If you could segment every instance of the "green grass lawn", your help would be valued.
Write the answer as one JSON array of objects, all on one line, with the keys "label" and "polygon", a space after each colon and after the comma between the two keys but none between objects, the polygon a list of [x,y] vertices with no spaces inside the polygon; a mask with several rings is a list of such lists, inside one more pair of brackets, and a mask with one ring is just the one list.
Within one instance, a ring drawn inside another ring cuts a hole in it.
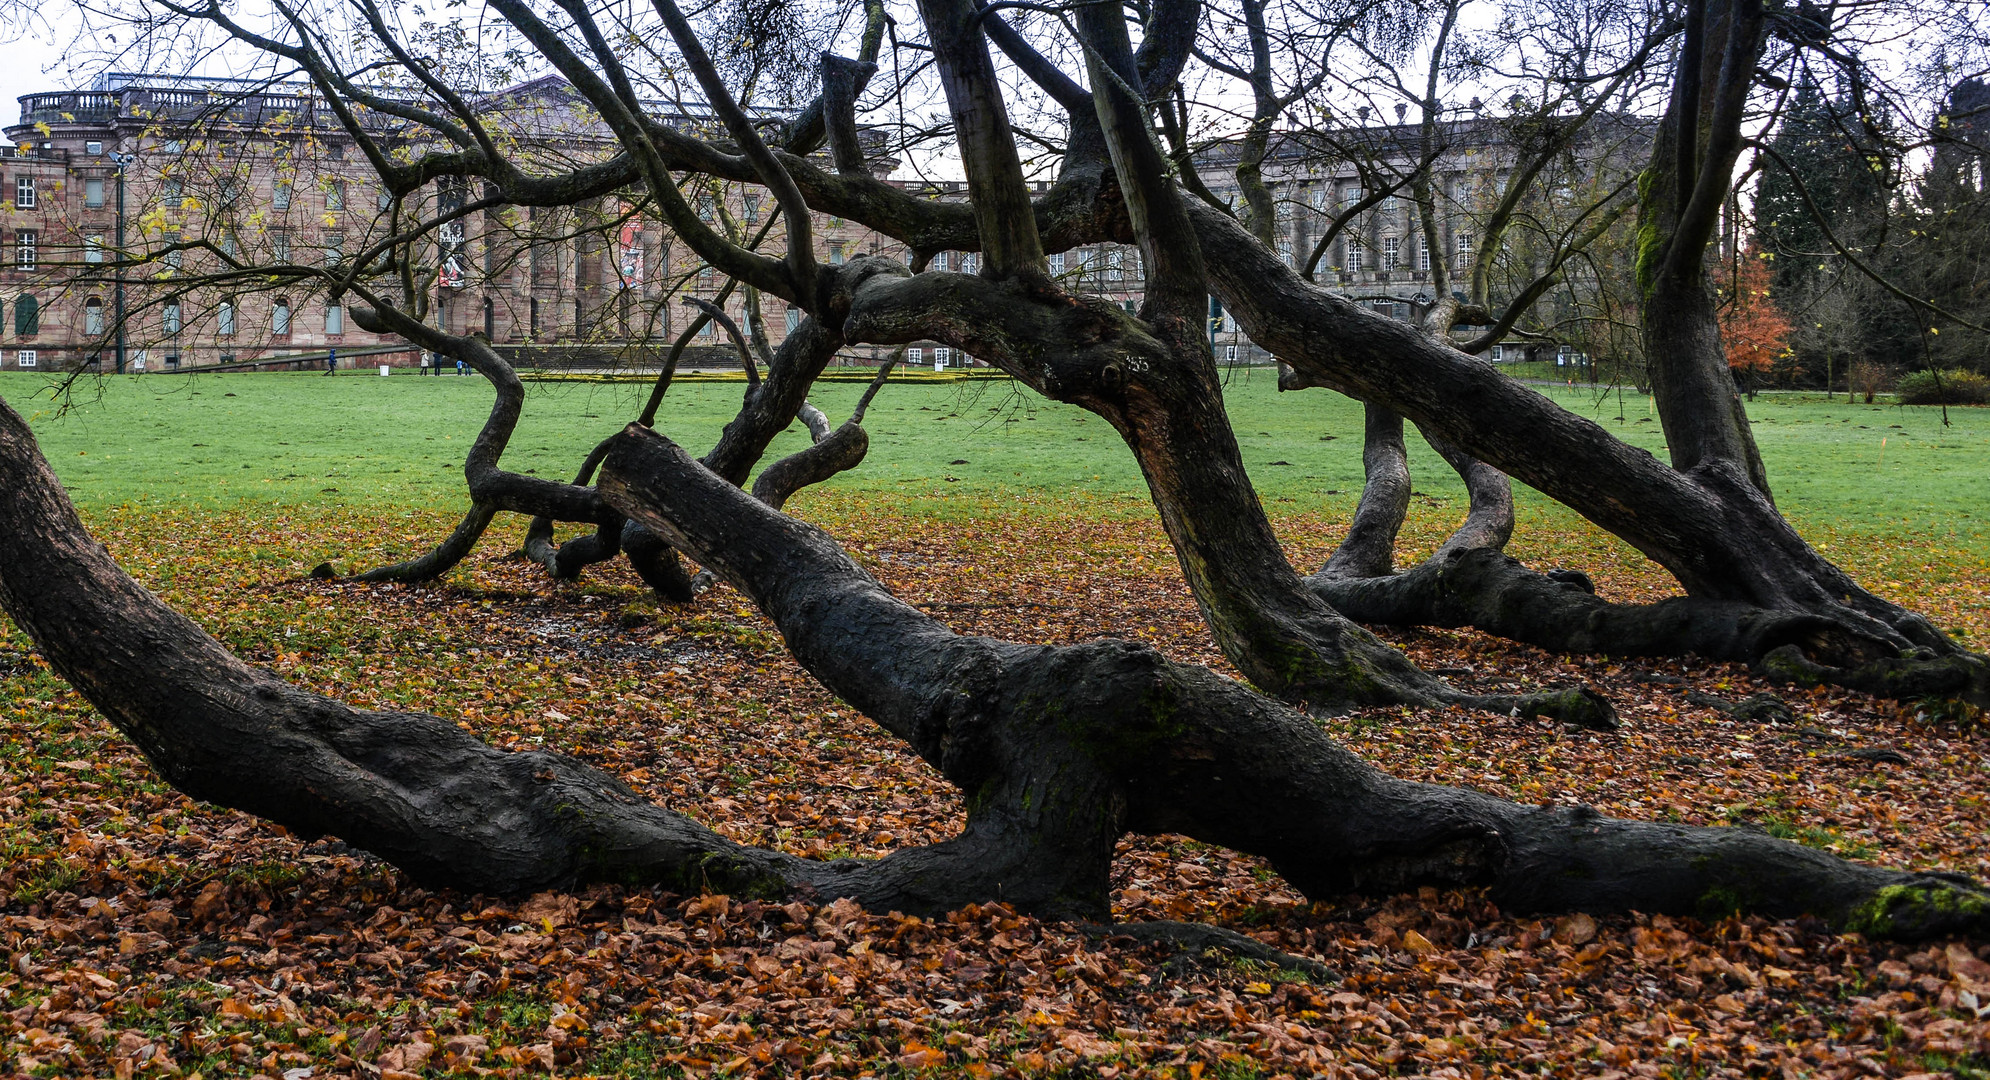
[{"label": "green grass lawn", "polygon": [[[240,374],[112,377],[78,383],[70,400],[56,401],[47,376],[0,374],[0,396],[30,418],[45,452],[80,504],[227,508],[247,503],[376,505],[445,510],[462,505],[462,454],[482,422],[492,395],[481,379],[395,375]],[[1990,409],[1951,408],[1947,428],[1937,408],[1855,405],[1778,394],[1749,406],[1781,505],[1800,525],[1861,536],[1899,538],[1990,555]],[[1080,496],[1089,504],[1146,513],[1145,489],[1129,454],[1108,424],[1073,407],[1052,403],[1005,379],[956,383],[893,384],[878,397],[867,420],[873,447],[864,466],[831,482],[843,490],[893,493],[928,513],[979,513],[1006,503]],[[1360,490],[1360,412],[1355,402],[1328,391],[1278,394],[1269,371],[1239,370],[1230,379],[1227,404],[1255,483],[1278,514],[1350,509]],[[592,445],[637,413],[648,387],[637,383],[530,383],[525,416],[504,460],[508,468],[567,477]],[[673,387],[660,414],[659,429],[701,453],[738,406],[741,383],[698,382]],[[1647,398],[1629,393],[1553,388],[1555,399],[1663,456],[1662,441]],[[1461,486],[1432,451],[1412,446],[1415,485],[1435,500],[1462,510]],[[837,422],[846,417],[863,384],[821,384],[814,398]],[[1567,515],[1542,498],[1523,494],[1523,513],[1555,520]],[[798,425],[775,443],[777,455],[803,446]]]}]

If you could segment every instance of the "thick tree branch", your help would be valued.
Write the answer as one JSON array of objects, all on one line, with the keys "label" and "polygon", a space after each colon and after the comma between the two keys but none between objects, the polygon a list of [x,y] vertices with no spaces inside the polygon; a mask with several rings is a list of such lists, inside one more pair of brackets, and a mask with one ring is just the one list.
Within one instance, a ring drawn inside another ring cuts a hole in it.
[{"label": "thick tree branch", "polygon": [[920,7],[933,47],[968,182],[971,203],[987,273],[999,276],[1021,276],[1034,281],[1047,281],[1043,250],[999,82],[981,33],[979,14],[971,0],[921,0]]}]

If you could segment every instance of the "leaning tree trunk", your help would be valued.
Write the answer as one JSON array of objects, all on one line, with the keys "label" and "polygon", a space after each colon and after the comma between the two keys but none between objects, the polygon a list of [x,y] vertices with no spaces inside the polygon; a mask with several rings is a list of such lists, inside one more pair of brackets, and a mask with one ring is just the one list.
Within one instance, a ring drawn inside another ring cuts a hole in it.
[{"label": "leaning tree trunk", "polygon": [[906,742],[964,794],[968,824],[958,838],[877,859],[817,862],[733,843],[680,814],[644,802],[611,776],[555,752],[502,753],[439,717],[356,709],[298,689],[241,660],[124,574],[83,527],[19,417],[0,404],[0,602],[52,666],[142,750],[163,778],[191,796],[256,813],[306,836],[331,834],[382,856],[424,883],[508,894],[593,880],[648,881],[766,896],[851,897],[873,909],[931,913],[996,900],[1047,916],[1105,917],[1115,842],[1127,832],[1173,832],[1264,856],[1309,897],[1439,884],[1487,886],[1498,903],[1520,910],[1703,912],[1737,907],[1781,916],[1809,912],[1864,931],[1910,937],[1990,928],[1990,896],[1957,879],[1864,867],[1749,830],[1655,825],[1602,818],[1586,808],[1526,808],[1476,793],[1389,778],[1336,745],[1303,715],[1202,668],[1171,663],[1148,646],[1114,640],[1051,648],[960,636],[888,593],[820,530],[776,512],[711,472],[661,436],[632,424],[609,455],[600,484],[615,507],[722,574],[773,619],[799,661],[841,697]]},{"label": "leaning tree trunk", "polygon": [[[583,468],[583,478],[571,485],[506,471],[499,463],[523,411],[524,389],[513,368],[488,346],[471,338],[444,337],[432,328],[421,327],[426,332],[423,344],[463,361],[489,381],[495,393],[490,412],[465,457],[464,472],[473,506],[456,530],[435,549],[411,560],[354,574],[356,580],[413,582],[432,580],[454,568],[472,550],[498,511],[519,512],[538,519],[588,522],[605,529],[619,527],[620,517],[584,484],[592,465]],[[370,330],[387,331],[372,309],[354,308],[355,321]],[[335,577],[330,563],[314,568],[314,576]]]},{"label": "leaning tree trunk", "polygon": [[1426,431],[1569,506],[1667,568],[1689,593],[1685,600],[1644,607],[1606,604],[1574,583],[1530,572],[1491,551],[1461,551],[1407,575],[1359,585],[1359,595],[1335,593],[1336,602],[1378,621],[1457,622],[1556,648],[1597,648],[1614,652],[1697,652],[1760,663],[1777,674],[1909,696],[1936,692],[1990,702],[1990,662],[1961,648],[1922,617],[1874,596],[1804,542],[1772,504],[1746,419],[1725,373],[1701,260],[1712,237],[1738,148],[1741,114],[1762,36],[1761,0],[1691,0],[1680,74],[1643,188],[1637,276],[1648,294],[1649,351],[1655,365],[1666,366],[1655,389],[1675,459],[1671,469],[1479,362],[1412,328],[1373,315],[1306,282],[1223,214],[1190,205],[1216,290],[1249,333],[1306,379],[1402,414]]},{"label": "leaning tree trunk", "polygon": [[[425,347],[460,359],[487,378],[496,391],[491,413],[466,457],[465,471],[474,505],[460,526],[438,547],[418,558],[354,575],[359,581],[429,581],[446,573],[471,551],[498,510],[530,516],[522,552],[558,580],[575,581],[585,568],[625,553],[640,578],[666,603],[689,602],[698,591],[674,549],[603,505],[589,483],[608,444],[602,443],[584,460],[570,485],[505,471],[498,464],[523,409],[523,387],[511,365],[477,337],[451,335],[408,320],[399,312],[354,309],[362,324],[414,333]],[[743,404],[705,460],[722,474],[742,484],[774,438],[803,412],[808,391],[842,343],[842,336],[810,317],[767,358],[767,377],[751,379]],[[833,446],[780,470],[786,495],[860,464],[867,441],[860,430],[837,437]],[[739,343],[749,374],[756,374],[744,335],[722,310],[700,301]],[[559,543],[554,540],[558,522],[593,523],[596,531]],[[335,576],[329,563],[313,569],[318,577]],[[645,415],[653,413],[666,373]]]},{"label": "leaning tree trunk", "polygon": [[1103,301],[1064,294],[1044,274],[1038,235],[976,10],[968,0],[924,0],[922,7],[954,116],[986,264],[983,275],[918,274],[880,262],[857,287],[845,334],[853,340],[893,343],[940,340],[999,367],[1054,400],[1077,404],[1110,422],[1136,457],[1199,609],[1226,657],[1259,689],[1322,710],[1369,704],[1458,704],[1557,716],[1596,727],[1615,724],[1609,704],[1588,689],[1518,697],[1466,695],[1418,669],[1400,653],[1336,612],[1309,589],[1287,562],[1246,472],[1222,403],[1220,383],[1203,329],[1204,272],[1193,233],[1138,105],[1119,88],[1139,80],[1133,53],[1117,18],[1079,18],[1093,64],[1094,107],[1148,272],[1146,307],[1140,320]]},{"label": "leaning tree trunk", "polygon": [[[523,411],[524,389],[513,367],[478,337],[448,335],[397,312],[353,307],[355,321],[371,331],[412,333],[419,344],[460,360],[488,380],[496,394],[489,415],[466,455],[464,470],[473,506],[456,530],[437,547],[417,558],[355,574],[355,580],[415,582],[439,579],[469,555],[498,511],[521,513],[531,519],[524,544],[525,554],[559,578],[571,580],[587,565],[609,558],[626,547],[633,568],[660,599],[674,603],[691,599],[690,581],[676,552],[625,526],[622,517],[603,504],[588,482],[607,446],[601,443],[585,462],[572,485],[507,471],[499,463]],[[556,546],[552,541],[555,521],[584,522],[596,525],[596,532]],[[313,568],[313,577],[332,578],[337,573],[329,562]]]},{"label": "leaning tree trunk", "polygon": [[1687,589],[1686,601],[1654,606],[1608,605],[1538,575],[1498,574],[1523,594],[1510,601],[1472,585],[1458,612],[1470,614],[1464,623],[1552,648],[1704,653],[1760,663],[1775,653],[1780,674],[1909,696],[1933,693],[1990,702],[1990,662],[1963,649],[1919,615],[1875,596],[1805,543],[1741,468],[1717,461],[1680,472],[1535,391],[1406,324],[1376,315],[1307,282],[1224,214],[1188,203],[1216,292],[1250,335],[1310,381],[1399,413],[1426,431],[1571,508],[1666,568]]}]

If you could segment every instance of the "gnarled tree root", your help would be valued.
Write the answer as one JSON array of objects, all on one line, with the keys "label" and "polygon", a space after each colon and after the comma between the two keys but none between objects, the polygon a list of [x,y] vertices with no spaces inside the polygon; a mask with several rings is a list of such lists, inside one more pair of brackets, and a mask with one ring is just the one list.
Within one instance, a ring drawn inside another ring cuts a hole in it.
[{"label": "gnarled tree root", "polygon": [[[1179,833],[1264,856],[1310,897],[1442,883],[1487,885],[1497,902],[1518,908],[1706,912],[1733,905],[1767,913],[1852,918],[1890,885],[1929,890],[1893,928],[1918,933],[1985,922],[1985,894],[1969,885],[1861,866],[1754,832],[1638,823],[1603,818],[1588,809],[1525,808],[1467,791],[1395,781],[1359,761],[1292,710],[1200,668],[1170,663],[1149,648],[1111,640],[1061,648],[1022,646],[956,635],[891,596],[818,530],[745,501],[658,435],[632,430],[611,454],[602,480],[605,497],[721,573],[774,620],[798,659],[840,696],[907,741],[970,797],[966,840],[1000,863],[1003,897],[1046,910],[1097,910],[1104,900],[1107,839],[1118,830]],[[1062,856],[1045,865],[1028,854],[1047,849]]]},{"label": "gnarled tree root", "polygon": [[508,894],[590,880],[652,881],[752,895],[847,896],[874,910],[935,911],[998,900],[1041,915],[1099,921],[1107,912],[1114,843],[1126,831],[1176,833],[1263,856],[1309,897],[1434,885],[1485,885],[1497,903],[1520,910],[1813,913],[1847,926],[1903,937],[1990,930],[1990,897],[1971,883],[1862,866],[1748,830],[1647,824],[1603,818],[1585,808],[1543,809],[1385,775],[1338,746],[1302,714],[1202,668],[1173,663],[1145,645],[1109,640],[1055,648],[960,636],[889,594],[821,531],[763,506],[656,434],[632,427],[612,451],[600,483],[615,507],[722,574],[771,617],[804,667],[938,768],[967,797],[967,825],[958,838],[874,860],[816,862],[731,842],[682,815],[644,802],[610,776],[556,753],[502,753],[439,717],[354,709],[249,666],[125,575],[84,528],[17,415],[0,405],[0,602],[53,667],[141,749],[163,777],[187,794],[262,815],[304,835],[331,834],[381,855],[423,882]]},{"label": "gnarled tree root", "polygon": [[595,532],[573,538],[563,543],[554,543],[555,524],[551,518],[541,516],[532,518],[522,545],[522,553],[529,559],[545,568],[551,576],[560,581],[575,581],[585,567],[607,561],[621,552],[621,533],[624,525],[619,519],[598,525]]},{"label": "gnarled tree root", "polygon": [[1207,924],[1159,920],[1105,925],[1085,924],[1079,928],[1089,936],[1097,938],[1124,938],[1143,943],[1160,943],[1174,946],[1179,952],[1200,955],[1211,950],[1220,950],[1244,959],[1295,973],[1316,984],[1326,985],[1338,982],[1340,977],[1333,969],[1317,960],[1285,952],[1237,931]]},{"label": "gnarled tree root", "polygon": [[695,598],[698,592],[677,551],[638,522],[624,523],[621,539],[624,552],[638,575],[659,599],[672,604],[688,603]]},{"label": "gnarled tree root", "polygon": [[[493,519],[498,509],[494,504],[473,503],[472,507],[449,537],[429,552],[414,559],[369,570],[353,576],[352,581],[417,583],[436,579],[454,568],[474,547]],[[328,580],[337,577],[334,568],[328,561],[312,569],[311,577]]]},{"label": "gnarled tree root", "polygon": [[1778,647],[1762,657],[1756,668],[1762,674],[1804,686],[1835,685],[1874,695],[1907,701],[1931,698],[1958,699],[1982,708],[1990,708],[1990,661],[1978,654],[1965,653],[1949,655],[1882,658],[1857,666],[1837,667],[1816,663],[1794,645]]},{"label": "gnarled tree root", "polygon": [[[1493,549],[1445,551],[1408,571],[1381,577],[1349,578],[1315,574],[1307,582],[1322,598],[1352,619],[1368,624],[1470,627],[1512,640],[1560,652],[1629,656],[1698,656],[1755,665],[1762,673],[1804,685],[1832,684],[1880,696],[1909,700],[1926,696],[1958,697],[1981,705],[1990,698],[1990,667],[1982,657],[1966,653],[1918,659],[1873,655],[1886,644],[1864,639],[1845,621],[1807,612],[1770,610],[1746,604],[1679,596],[1648,604],[1619,604],[1597,597],[1586,579],[1572,579],[1565,571],[1544,575]],[[1859,657],[1862,662],[1835,667],[1809,659],[1817,655]]]},{"label": "gnarled tree root", "polygon": [[1318,594],[1351,618],[1367,624],[1472,627],[1502,637],[1561,652],[1672,656],[1693,653],[1715,659],[1750,662],[1781,644],[1808,644],[1837,627],[1828,620],[1807,614],[1771,612],[1744,604],[1679,597],[1647,605],[1618,604],[1602,599],[1579,583],[1536,572],[1495,549],[1464,549],[1444,553],[1406,571],[1382,577],[1342,578],[1314,575],[1307,581]]},{"label": "gnarled tree root", "polygon": [[[354,580],[413,582],[432,580],[455,566],[473,549],[498,511],[523,513],[537,520],[587,521],[604,526],[619,524],[619,517],[602,505],[597,494],[585,484],[608,447],[605,442],[597,446],[581,468],[581,478],[571,485],[506,471],[498,465],[523,409],[524,390],[512,367],[485,342],[473,337],[444,336],[429,341],[436,350],[466,363],[489,381],[496,393],[487,420],[465,456],[465,475],[473,507],[449,538],[431,552],[416,559],[355,574]],[[389,330],[371,309],[355,307],[355,320],[362,326],[380,333]],[[329,561],[313,568],[312,577],[327,579],[337,576]],[[534,558],[551,566],[551,558]],[[574,562],[584,554],[577,550]]]}]

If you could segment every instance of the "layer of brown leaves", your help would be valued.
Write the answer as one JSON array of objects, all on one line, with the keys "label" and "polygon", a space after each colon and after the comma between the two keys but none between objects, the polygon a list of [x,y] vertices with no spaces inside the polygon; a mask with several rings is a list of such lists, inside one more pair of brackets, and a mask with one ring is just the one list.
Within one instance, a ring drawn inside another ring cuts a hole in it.
[{"label": "layer of brown leaves", "polygon": [[[1225,957],[1098,939],[991,905],[937,921],[598,886],[576,895],[499,898],[419,891],[371,857],[190,801],[160,785],[134,751],[29,655],[18,636],[0,642],[1,889],[0,1066],[36,1075],[347,1076],[919,1072],[1133,1075],[1882,1075],[1982,1071],[1990,1060],[1990,951],[1981,941],[1879,946],[1803,921],[1516,917],[1467,892],[1305,901],[1258,860],[1171,836],[1128,840],[1116,868],[1116,915],[1213,921],[1326,962],[1341,980],[1316,987]],[[140,513],[98,523],[117,552],[238,650],[307,686],[359,703],[421,708],[459,721],[495,744],[569,749],[736,838],[816,856],[868,855],[943,838],[959,827],[959,800],[925,765],[825,693],[786,656],[770,626],[723,587],[682,612],[657,607],[617,568],[559,588],[526,566],[485,555],[443,587],[375,587],[302,581],[330,531],[369,536],[377,525],[202,519],[192,534]],[[1628,723],[1620,735],[1570,734],[1552,725],[1456,713],[1382,710],[1330,722],[1335,735],[1394,772],[1532,801],[1579,800],[1623,816],[1752,825],[1872,861],[1990,875],[1982,817],[1990,744],[1980,726],[1839,694],[1785,694],[1799,722],[1751,726],[1686,701],[1689,690],[1731,699],[1768,688],[1733,666],[1560,658],[1464,632],[1396,635],[1418,660],[1472,686],[1505,689],[1592,681],[1612,694]],[[962,631],[1049,642],[1124,635],[1222,669],[1158,531],[1142,519],[1093,520],[1029,511],[951,523],[819,498],[808,503],[886,583]],[[1605,567],[1599,578],[1618,595],[1651,595],[1659,583],[1635,568]],[[1290,521],[1300,566],[1325,554],[1325,523]],[[1845,755],[1884,746],[1906,766]]]}]

